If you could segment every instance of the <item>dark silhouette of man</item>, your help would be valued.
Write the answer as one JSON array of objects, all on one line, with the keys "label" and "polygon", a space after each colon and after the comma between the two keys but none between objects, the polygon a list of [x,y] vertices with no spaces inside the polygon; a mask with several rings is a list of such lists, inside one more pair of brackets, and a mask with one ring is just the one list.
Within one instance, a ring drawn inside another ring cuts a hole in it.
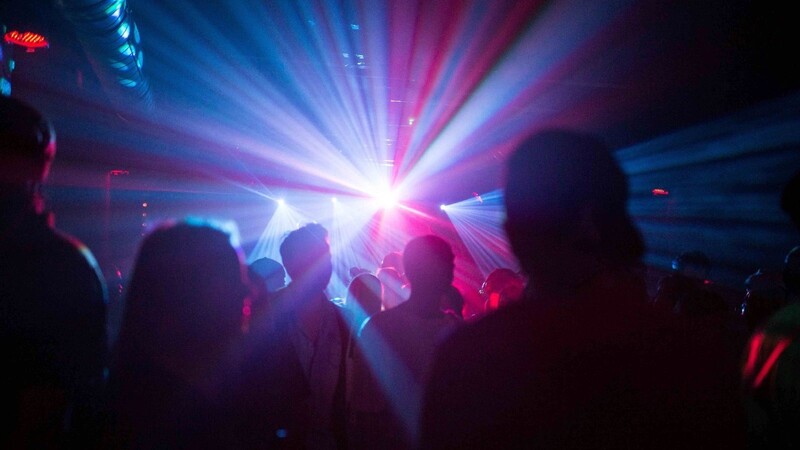
[{"label": "dark silhouette of man", "polygon": [[[742,376],[748,420],[748,449],[794,449],[800,446],[800,349],[800,261],[800,247],[796,247],[787,254],[784,265],[783,280],[786,290],[787,305],[765,320],[750,338],[743,355]],[[784,187],[781,198],[781,207],[800,230],[800,172],[797,172]]]},{"label": "dark silhouette of man", "polygon": [[325,291],[332,274],[332,261],[327,231],[319,224],[311,223],[289,233],[280,246],[282,262],[291,281],[287,287],[277,292],[268,316],[254,319],[252,337],[256,349],[246,369],[247,388],[244,393],[243,408],[253,411],[246,420],[265,433],[265,438],[254,446],[263,447],[322,449],[344,448],[346,444],[345,390],[346,358],[349,335],[348,326],[339,308],[326,297]]},{"label": "dark silhouette of man", "polygon": [[0,344],[5,365],[0,376],[0,403],[3,419],[0,429],[0,448],[55,448],[68,446],[79,448],[91,445],[96,432],[96,420],[106,363],[105,290],[94,258],[83,244],[52,227],[41,198],[40,189],[47,176],[55,155],[56,146],[55,135],[50,123],[36,110],[19,100],[0,96]]},{"label": "dark silhouette of man", "polygon": [[376,315],[365,326],[360,342],[364,362],[356,367],[368,367],[374,378],[371,383],[375,391],[368,395],[375,403],[361,404],[374,413],[367,430],[362,431],[373,433],[377,438],[375,442],[370,442],[364,447],[379,448],[409,448],[416,439],[420,405],[424,386],[427,381],[436,346],[441,339],[459,322],[457,318],[442,311],[442,299],[452,287],[454,268],[454,255],[449,244],[438,236],[429,235],[412,239],[406,246],[403,253],[404,268],[411,286],[411,294],[406,302]]},{"label": "dark silhouette of man", "polygon": [[566,131],[552,130],[535,134],[520,145],[509,160],[505,195],[507,236],[529,282],[523,299],[459,330],[440,347],[427,390],[422,422],[421,448],[700,448],[742,446],[735,375],[736,358],[724,352],[712,332],[692,325],[692,321],[679,322],[687,329],[675,329],[678,320],[654,313],[647,303],[645,288],[639,273],[643,243],[626,210],[628,194],[627,179],[608,150],[594,138]]}]

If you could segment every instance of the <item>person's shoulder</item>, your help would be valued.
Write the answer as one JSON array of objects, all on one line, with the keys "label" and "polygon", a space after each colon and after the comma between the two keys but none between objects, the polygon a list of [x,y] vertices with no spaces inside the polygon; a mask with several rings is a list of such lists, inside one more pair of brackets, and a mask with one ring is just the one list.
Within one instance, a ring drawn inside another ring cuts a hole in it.
[{"label": "person's shoulder", "polygon": [[53,229],[53,239],[54,245],[60,246],[63,252],[83,261],[94,271],[99,271],[99,265],[94,255],[88,247],[79,239],[67,233],[57,229]]},{"label": "person's shoulder", "polygon": [[459,348],[468,349],[480,349],[495,341],[504,341],[524,333],[530,330],[531,305],[526,302],[517,302],[499,309],[473,322],[465,323],[455,328],[443,342],[442,347],[446,349],[454,349],[457,354]]}]

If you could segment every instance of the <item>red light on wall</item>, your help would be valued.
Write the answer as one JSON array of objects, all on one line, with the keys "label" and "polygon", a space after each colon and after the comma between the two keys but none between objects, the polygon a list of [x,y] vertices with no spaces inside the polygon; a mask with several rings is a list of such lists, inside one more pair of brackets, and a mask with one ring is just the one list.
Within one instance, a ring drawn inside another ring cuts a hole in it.
[{"label": "red light on wall", "polygon": [[13,30],[6,33],[4,37],[5,41],[9,43],[25,47],[27,52],[33,52],[37,49],[45,48],[49,48],[49,43],[43,35],[32,32],[21,32]]},{"label": "red light on wall", "polygon": [[660,188],[656,188],[651,191],[654,196],[668,196],[670,192],[665,189]]}]

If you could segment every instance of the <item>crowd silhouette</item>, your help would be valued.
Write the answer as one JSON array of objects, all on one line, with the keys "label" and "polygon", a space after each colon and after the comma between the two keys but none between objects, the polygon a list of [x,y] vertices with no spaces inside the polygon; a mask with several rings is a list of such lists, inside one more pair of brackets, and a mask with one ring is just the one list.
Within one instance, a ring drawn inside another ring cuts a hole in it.
[{"label": "crowd silhouette", "polygon": [[[162,224],[143,239],[126,292],[122,325],[115,347],[107,349],[105,288],[92,254],[77,240],[55,229],[39,193],[56,153],[55,133],[49,122],[29,104],[0,96],[0,344],[8,362],[1,378],[4,419],[0,428],[0,448],[109,448],[132,449],[193,448],[291,449],[636,448],[795,448],[800,447],[800,352],[796,341],[800,326],[800,247],[789,251],[781,274],[756,273],[748,279],[743,304],[729,305],[711,281],[711,260],[698,249],[676,256],[672,273],[660,279],[656,295],[650,299],[645,281],[644,243],[627,210],[628,181],[609,149],[594,137],[566,130],[543,130],[522,141],[507,161],[504,229],[521,270],[500,267],[488,273],[480,292],[483,304],[472,310],[453,283],[457,261],[450,243],[438,235],[417,236],[372,268],[353,268],[342,305],[325,295],[334,268],[327,229],[315,222],[300,226],[281,239],[279,261],[261,258],[246,266],[233,226],[195,218]],[[780,205],[800,229],[799,175],[785,188]]]}]

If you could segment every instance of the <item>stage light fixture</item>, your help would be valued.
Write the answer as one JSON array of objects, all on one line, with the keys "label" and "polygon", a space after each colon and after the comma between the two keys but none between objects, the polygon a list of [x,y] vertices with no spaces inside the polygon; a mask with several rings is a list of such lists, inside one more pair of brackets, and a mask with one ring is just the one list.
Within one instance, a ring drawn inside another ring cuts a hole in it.
[{"label": "stage light fixture", "polygon": [[38,49],[49,48],[49,43],[43,35],[31,31],[22,32],[15,30],[11,30],[6,33],[4,37],[6,42],[24,47],[28,53],[34,52]]},{"label": "stage light fixture", "polygon": [[444,204],[441,204],[440,206],[440,210],[445,211],[447,211],[448,205]]}]

